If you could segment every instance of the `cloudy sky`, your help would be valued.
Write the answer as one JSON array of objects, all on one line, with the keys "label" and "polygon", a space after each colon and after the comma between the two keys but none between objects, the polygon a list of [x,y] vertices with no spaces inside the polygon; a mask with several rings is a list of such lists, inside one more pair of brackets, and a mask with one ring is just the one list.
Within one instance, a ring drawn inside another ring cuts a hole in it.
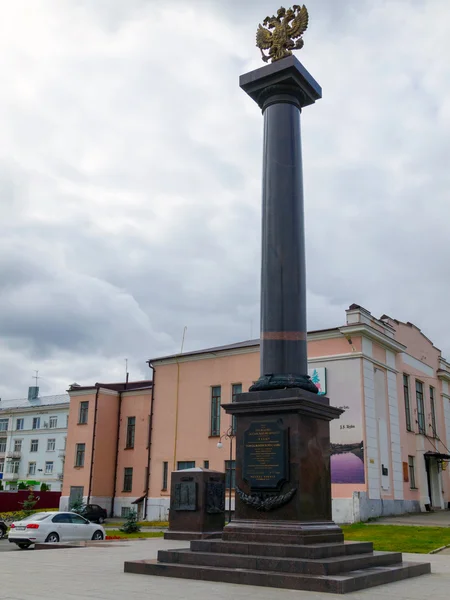
[{"label": "cloudy sky", "polygon": [[[258,336],[262,119],[259,109],[238,87],[238,75],[263,65],[254,41],[256,25],[279,7],[271,0],[0,0],[0,216],[0,397],[25,396],[35,368],[40,370],[42,393],[62,393],[69,384],[123,379],[127,356],[131,378],[148,377],[147,358],[179,351],[183,330],[187,326],[185,349],[201,348]],[[323,87],[323,99],[302,112],[307,241],[309,329],[342,325],[348,305],[355,301],[375,313],[415,322],[450,358],[449,298],[450,146],[450,16],[444,0],[309,0],[310,26],[298,57]]]}]

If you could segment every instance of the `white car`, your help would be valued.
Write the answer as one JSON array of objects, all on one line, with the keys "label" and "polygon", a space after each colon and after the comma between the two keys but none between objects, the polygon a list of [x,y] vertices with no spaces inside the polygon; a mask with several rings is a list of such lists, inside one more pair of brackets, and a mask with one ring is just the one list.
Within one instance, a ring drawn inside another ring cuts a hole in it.
[{"label": "white car", "polygon": [[10,527],[8,538],[10,543],[16,543],[21,549],[25,549],[33,544],[46,542],[53,543],[71,541],[104,540],[106,535],[104,528],[98,524],[92,523],[78,514],[71,512],[41,512],[29,516],[20,521],[13,522]]}]

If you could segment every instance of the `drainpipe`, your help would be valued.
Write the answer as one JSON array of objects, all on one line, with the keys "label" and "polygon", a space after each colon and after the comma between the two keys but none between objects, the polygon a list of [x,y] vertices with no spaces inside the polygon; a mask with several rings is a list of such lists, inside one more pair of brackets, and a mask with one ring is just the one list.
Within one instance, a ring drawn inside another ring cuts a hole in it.
[{"label": "drainpipe", "polygon": [[154,405],[155,383],[155,369],[152,364],[149,363],[149,366],[152,370],[152,382],[151,401],[151,405],[149,421],[148,440],[148,450],[147,471],[146,484],[144,506],[144,519],[147,519],[148,500],[148,496],[150,484],[150,475],[151,453],[152,437],[153,423]]},{"label": "drainpipe", "polygon": [[97,415],[98,398],[99,392],[99,386],[97,386],[95,400],[94,416],[93,431],[92,442],[91,459],[90,468],[89,481],[89,485],[87,503],[88,505],[90,502],[92,485],[93,471],[94,457],[95,439],[96,435]]},{"label": "drainpipe", "polygon": [[[120,428],[121,420],[122,396],[122,392],[119,392],[118,414],[118,418],[116,438],[115,463],[114,477],[113,488],[113,493],[111,505],[110,517],[113,518],[114,516],[114,507],[116,495],[117,477],[118,464],[119,448]],[[125,388],[126,389],[128,381],[128,372],[127,375],[127,379],[126,383]]]}]

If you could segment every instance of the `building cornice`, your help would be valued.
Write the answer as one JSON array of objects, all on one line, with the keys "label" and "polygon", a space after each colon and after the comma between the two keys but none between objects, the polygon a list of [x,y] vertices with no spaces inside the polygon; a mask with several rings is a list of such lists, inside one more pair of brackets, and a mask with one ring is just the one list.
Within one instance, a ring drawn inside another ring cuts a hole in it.
[{"label": "building cornice", "polygon": [[85,396],[87,395],[91,396],[95,394],[98,388],[99,394],[118,396],[119,392],[115,390],[110,389],[101,387],[99,388],[93,387],[93,388],[81,390],[69,390],[68,394],[69,394],[70,398],[75,397]]},{"label": "building cornice", "polygon": [[444,380],[450,382],[450,372],[440,369],[438,369],[437,372],[437,376],[439,379]]},{"label": "building cornice", "polygon": [[368,361],[379,367],[398,375],[399,371],[398,370],[361,352],[351,352],[351,353],[331,355],[329,356],[312,357],[308,358],[308,366],[312,363],[328,362],[346,360],[359,359],[363,359]]},{"label": "building cornice", "polygon": [[213,359],[219,356],[222,357],[258,353],[260,349],[260,345],[255,345],[242,348],[219,350],[215,352],[207,352],[195,354],[179,355],[178,356],[159,360],[158,359],[151,361],[151,364],[160,366],[174,364],[180,364],[186,362],[190,362],[208,359]]},{"label": "building cornice", "polygon": [[40,414],[44,412],[49,412],[61,410],[69,410],[70,403],[68,402],[66,403],[58,404],[42,406],[18,407],[4,408],[0,408],[0,417],[5,418],[9,414],[33,413]]},{"label": "building cornice", "polygon": [[393,351],[395,353],[405,352],[406,346],[396,341],[388,336],[368,325],[359,323],[357,324],[344,326],[339,329],[343,336],[360,335],[364,336],[377,343],[386,349]]}]

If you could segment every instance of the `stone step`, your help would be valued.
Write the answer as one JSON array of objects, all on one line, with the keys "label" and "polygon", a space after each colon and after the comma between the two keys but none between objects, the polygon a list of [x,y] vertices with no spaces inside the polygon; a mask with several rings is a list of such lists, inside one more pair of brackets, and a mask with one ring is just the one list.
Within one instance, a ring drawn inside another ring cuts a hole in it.
[{"label": "stone step", "polygon": [[282,544],[270,544],[239,542],[229,542],[220,539],[216,540],[196,540],[191,541],[190,547],[192,551],[261,556],[265,556],[291,558],[305,558],[314,559],[339,556],[368,553],[373,553],[373,546],[372,542],[351,542],[328,544],[301,545],[297,544],[288,545]]},{"label": "stone step", "polygon": [[345,540],[342,532],[328,532],[308,533],[303,536],[294,530],[291,534],[285,531],[274,532],[253,530],[255,531],[248,531],[230,530],[226,528],[223,530],[222,539],[225,541],[243,541],[248,542],[293,544],[297,543],[301,545],[318,544],[327,543],[331,544],[336,543],[341,543]]},{"label": "stone step", "polygon": [[334,575],[350,571],[397,564],[402,562],[402,553],[396,553],[378,552],[371,554],[325,558],[320,560],[308,559],[252,556],[246,555],[207,553],[195,552],[187,550],[162,550],[158,552],[158,561],[164,563],[176,563],[186,565],[197,565],[201,567],[213,567],[217,566],[234,569],[241,568],[251,570],[257,570],[269,572],[275,572],[316,575]]},{"label": "stone step", "polygon": [[167,563],[145,560],[140,561],[126,561],[124,568],[125,572],[130,573],[161,576],[259,586],[333,593],[346,593],[430,573],[430,563],[410,563],[404,562],[396,565],[351,571],[338,575],[313,575],[272,572],[239,568],[235,569],[230,568]]}]

